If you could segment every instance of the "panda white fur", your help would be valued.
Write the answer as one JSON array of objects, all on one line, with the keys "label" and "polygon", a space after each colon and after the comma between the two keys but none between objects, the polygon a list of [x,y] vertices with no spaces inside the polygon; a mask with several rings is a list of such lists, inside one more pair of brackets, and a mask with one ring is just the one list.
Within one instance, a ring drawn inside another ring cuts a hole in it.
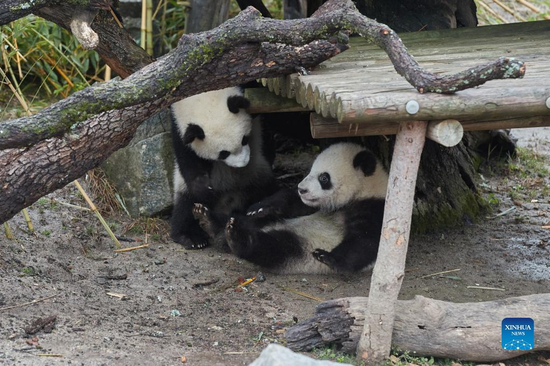
[{"label": "panda white fur", "polygon": [[[224,241],[223,228],[229,216],[244,211],[252,204],[273,193],[276,188],[274,179],[270,165],[262,154],[262,138],[260,122],[252,119],[251,115],[246,112],[249,102],[239,86],[199,94],[172,104],[172,137],[175,156],[174,185],[174,205],[171,224],[171,238],[189,249],[203,248],[209,243]],[[207,226],[200,226],[193,216],[192,209],[194,203],[201,203],[211,208],[211,220]]]},{"label": "panda white fur", "polygon": [[339,143],[329,147],[316,158],[309,174],[298,186],[297,190],[283,190],[253,206],[247,216],[233,216],[226,225],[226,239],[233,253],[242,258],[278,273],[296,273],[321,274],[358,271],[366,268],[376,260],[382,223],[388,176],[381,164],[371,152],[354,143]]}]

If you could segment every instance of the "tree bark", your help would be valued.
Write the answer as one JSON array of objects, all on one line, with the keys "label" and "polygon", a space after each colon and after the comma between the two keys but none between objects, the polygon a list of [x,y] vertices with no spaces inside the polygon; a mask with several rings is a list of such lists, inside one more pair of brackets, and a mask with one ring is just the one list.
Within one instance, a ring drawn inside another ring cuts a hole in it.
[{"label": "tree bark", "polygon": [[[550,294],[537,294],[494,301],[470,303],[456,303],[440,301],[418,296],[411,300],[401,300],[397,302],[396,320],[393,329],[393,346],[400,350],[413,352],[419,355],[439,357],[481,362],[491,362],[504,360],[522,355],[532,351],[507,351],[502,349],[501,340],[501,323],[504,318],[527,316],[533,318],[535,326],[535,346],[533,351],[550,351],[550,328],[545,325],[550,323]],[[288,328],[285,336],[288,347],[295,351],[306,351],[332,344],[342,347],[344,353],[354,353],[363,328],[368,297],[353,297],[326,301],[317,306],[315,317]]]},{"label": "tree bark", "polygon": [[59,1],[45,0],[36,0],[29,4],[29,2],[25,0],[2,0],[0,3],[0,25],[6,24],[10,22],[26,16],[44,7],[53,5]]}]

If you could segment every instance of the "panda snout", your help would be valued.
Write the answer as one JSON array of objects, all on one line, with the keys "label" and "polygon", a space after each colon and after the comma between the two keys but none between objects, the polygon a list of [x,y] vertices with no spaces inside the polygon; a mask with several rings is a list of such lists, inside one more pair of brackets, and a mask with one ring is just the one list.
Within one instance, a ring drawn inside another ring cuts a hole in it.
[{"label": "panda snout", "polygon": [[298,191],[300,195],[304,195],[308,193],[308,190],[307,189],[299,188],[298,187]]}]

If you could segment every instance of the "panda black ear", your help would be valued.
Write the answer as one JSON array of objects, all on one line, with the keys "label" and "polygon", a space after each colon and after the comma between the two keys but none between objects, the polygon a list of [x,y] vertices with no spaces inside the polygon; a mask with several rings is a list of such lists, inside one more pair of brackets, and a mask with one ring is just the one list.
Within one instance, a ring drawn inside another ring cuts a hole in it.
[{"label": "panda black ear", "polygon": [[250,105],[250,101],[246,98],[242,96],[238,95],[233,95],[235,96],[230,96],[227,100],[227,105],[230,112],[235,113],[239,113],[239,110],[248,108]]},{"label": "panda black ear", "polygon": [[199,126],[195,124],[188,124],[187,128],[183,137],[183,143],[187,145],[188,144],[192,142],[197,138],[197,139],[202,140],[205,138],[204,130]]},{"label": "panda black ear", "polygon": [[376,158],[373,153],[367,150],[363,150],[357,154],[354,158],[353,163],[354,168],[360,168],[363,172],[365,176],[369,176],[373,175],[376,169],[377,162]]}]

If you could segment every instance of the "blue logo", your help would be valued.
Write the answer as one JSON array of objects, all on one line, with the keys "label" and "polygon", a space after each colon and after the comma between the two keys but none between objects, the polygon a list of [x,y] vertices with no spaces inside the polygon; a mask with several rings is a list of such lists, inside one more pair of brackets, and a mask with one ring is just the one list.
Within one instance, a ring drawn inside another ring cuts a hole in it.
[{"label": "blue logo", "polygon": [[532,318],[505,318],[502,322],[502,348],[505,350],[532,350],[534,347],[534,322]]}]

